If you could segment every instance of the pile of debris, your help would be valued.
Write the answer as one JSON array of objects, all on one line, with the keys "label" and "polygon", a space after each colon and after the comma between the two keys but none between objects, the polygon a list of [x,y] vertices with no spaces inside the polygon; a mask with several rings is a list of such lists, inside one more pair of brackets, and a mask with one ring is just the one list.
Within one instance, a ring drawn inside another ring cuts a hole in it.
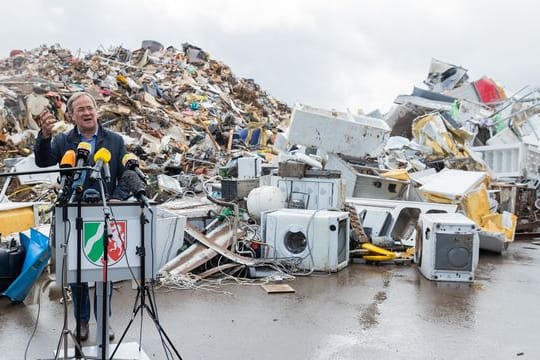
[{"label": "pile of debris", "polygon": [[[0,119],[4,130],[1,141],[8,154],[28,155],[37,126],[32,117],[49,105],[64,120],[65,100],[73,91],[88,90],[98,99],[102,124],[123,134],[130,149],[147,162],[145,169],[157,175],[157,186],[168,195],[156,198],[165,201],[158,206],[155,266],[165,285],[184,288],[196,286],[204,278],[226,274],[226,279],[262,278],[267,281],[314,273],[338,271],[355,262],[415,263],[429,280],[473,281],[480,248],[503,254],[517,233],[538,228],[540,169],[540,94],[538,89],[524,88],[509,98],[496,82],[486,77],[470,82],[465,68],[433,59],[425,84],[427,89],[414,88],[411,95],[398,95],[395,107],[384,117],[377,112],[365,115],[297,104],[292,111],[287,106],[267,95],[254,81],[235,78],[228,66],[210,59],[203,50],[185,43],[181,51],[146,40],[141,49],[132,52],[121,47],[77,58],[58,46],[14,53],[0,64]],[[63,131],[70,126],[66,120],[57,130]],[[204,196],[183,196],[203,192]]]},{"label": "pile of debris", "polygon": [[[423,274],[432,280],[473,281],[480,249],[503,253],[514,239],[516,232],[538,227],[539,202],[537,197],[539,170],[536,156],[540,143],[535,128],[539,126],[536,108],[540,100],[537,89],[507,97],[503,89],[487,76],[473,82],[468,80],[466,69],[434,60],[426,79],[429,90],[414,89],[413,95],[396,97],[396,107],[383,117],[328,110],[299,104],[294,107],[287,132],[277,134],[273,147],[278,156],[271,164],[263,164],[257,156],[245,156],[235,160],[234,168],[224,167],[208,194],[210,200],[225,209],[197,234],[188,230],[187,244],[193,243],[189,250],[207,252],[195,263],[190,252],[182,253],[161,268],[164,273],[175,276],[193,271],[206,274],[224,270],[222,266],[250,268],[249,276],[256,276],[259,266],[270,266],[292,275],[339,271],[355,259],[371,262],[408,263],[414,259]],[[223,229],[215,232],[217,222],[226,228],[228,218],[234,226],[232,232],[223,238]],[[210,259],[217,256],[227,264],[216,266]],[[223,249],[232,246],[236,254],[225,253]],[[247,209],[246,222],[240,215],[243,208]]]},{"label": "pile of debris", "polygon": [[156,41],[143,41],[141,49],[132,51],[119,46],[108,51],[101,50],[80,57],[59,46],[43,46],[29,51],[13,50],[9,58],[0,60],[0,145],[3,151],[1,160],[18,156],[28,156],[39,127],[34,119],[46,106],[53,110],[59,121],[54,130],[58,132],[65,131],[72,126],[65,117],[65,102],[73,92],[85,90],[97,99],[100,122],[108,128],[123,134],[128,148],[143,160],[152,160],[141,164],[152,172],[176,175],[181,173],[212,174],[237,151],[254,150],[264,151],[280,123],[287,122],[291,111],[288,106],[268,95],[251,79],[236,78],[227,64],[212,59],[201,48],[183,43],[181,50],[172,47],[165,48]]}]

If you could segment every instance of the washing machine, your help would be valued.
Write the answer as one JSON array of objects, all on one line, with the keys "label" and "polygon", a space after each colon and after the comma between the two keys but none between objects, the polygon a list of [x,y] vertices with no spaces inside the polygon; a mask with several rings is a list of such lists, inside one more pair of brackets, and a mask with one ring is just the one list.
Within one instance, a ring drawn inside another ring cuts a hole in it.
[{"label": "washing machine", "polygon": [[297,261],[299,269],[329,272],[336,272],[347,266],[349,259],[349,213],[340,211],[293,209],[281,209],[274,211],[263,212],[261,219],[261,231],[263,238],[267,245],[266,258],[281,261]]},{"label": "washing machine", "polygon": [[419,221],[419,225],[415,248],[415,262],[421,272],[428,280],[462,282],[473,282],[479,254],[479,238],[476,224],[470,219],[459,213],[434,213],[430,214],[421,214]]}]

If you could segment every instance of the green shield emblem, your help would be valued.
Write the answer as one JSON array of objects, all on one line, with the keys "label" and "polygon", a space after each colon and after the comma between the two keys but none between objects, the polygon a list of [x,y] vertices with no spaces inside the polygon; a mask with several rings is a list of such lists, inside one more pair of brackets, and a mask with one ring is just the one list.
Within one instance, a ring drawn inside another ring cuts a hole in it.
[{"label": "green shield emblem", "polygon": [[[104,222],[90,221],[83,223],[83,252],[86,258],[93,264],[97,266],[103,266],[103,248]],[[127,234],[127,221],[111,221],[112,237],[109,238],[108,249],[108,265],[110,266],[120,261],[125,254]]]}]

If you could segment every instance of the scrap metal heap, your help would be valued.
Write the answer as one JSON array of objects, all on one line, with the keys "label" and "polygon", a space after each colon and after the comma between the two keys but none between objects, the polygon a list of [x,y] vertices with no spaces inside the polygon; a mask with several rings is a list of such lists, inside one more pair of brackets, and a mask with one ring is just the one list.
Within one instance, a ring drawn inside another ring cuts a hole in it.
[{"label": "scrap metal heap", "polygon": [[490,207],[515,214],[518,218],[517,232],[531,231],[539,226],[537,219],[539,208],[537,201],[538,180],[540,176],[540,133],[537,129],[540,125],[539,108],[540,94],[539,89],[525,86],[508,98],[503,88],[493,80],[485,76],[475,81],[469,81],[465,68],[433,59],[425,83],[429,90],[414,89],[412,95],[399,95],[394,102],[398,105],[385,117],[392,130],[391,135],[403,135],[407,140],[401,138],[391,139],[388,143],[398,143],[399,152],[394,158],[403,160],[408,139],[415,146],[427,146],[430,150],[422,155],[423,163],[415,167],[415,161],[408,162],[412,171],[422,171],[425,167],[440,170],[444,168],[486,172],[488,178],[486,185],[490,194]]},{"label": "scrap metal heap", "polygon": [[[129,149],[145,160],[141,167],[152,174],[154,199],[162,201],[158,222],[157,266],[166,287],[196,287],[205,278],[227,274],[223,279],[262,278],[266,281],[287,279],[292,275],[308,275],[315,271],[336,272],[355,261],[409,263],[414,259],[424,275],[432,280],[473,281],[479,248],[503,253],[519,231],[533,231],[538,227],[540,163],[540,91],[526,87],[509,97],[501,87],[487,76],[470,82],[465,68],[433,59],[425,82],[427,89],[414,88],[412,94],[397,96],[394,107],[387,115],[344,112],[298,104],[292,109],[265,93],[253,80],[236,78],[228,66],[211,58],[199,48],[185,43],[180,50],[147,40],[135,52],[121,47],[77,57],[58,46],[42,47],[29,51],[13,51],[8,59],[0,60],[0,142],[5,172],[20,165],[10,157],[29,156],[38,127],[33,118],[47,105],[54,110],[59,120],[57,131],[64,131],[71,126],[65,116],[65,102],[71,93],[85,89],[97,98],[102,125],[123,134]],[[23,199],[54,198],[51,186],[34,187]],[[19,200],[17,186],[32,186],[32,181],[20,182],[3,191],[12,200]],[[440,241],[440,248],[422,245],[432,237],[427,230],[431,225],[439,230],[433,241]]]},{"label": "scrap metal heap", "polygon": [[[294,106],[288,130],[277,134],[272,149],[279,155],[269,164],[260,164],[260,154],[246,154],[220,170],[221,179],[209,179],[209,199],[225,199],[229,204],[223,204],[232,216],[247,207],[245,217],[257,222],[230,243],[245,260],[227,256],[231,263],[251,269],[250,276],[255,277],[260,266],[273,266],[288,274],[303,275],[316,271],[331,272],[340,270],[352,261],[409,263],[414,259],[421,272],[431,280],[458,281],[473,281],[480,249],[503,253],[514,239],[516,231],[538,227],[538,164],[535,155],[539,148],[536,126],[537,90],[524,88],[509,98],[495,81],[485,77],[469,82],[465,68],[433,60],[426,81],[427,89],[415,88],[411,95],[400,95],[395,99],[396,106],[385,116],[328,110],[300,104]],[[183,253],[162,269],[166,272],[186,271],[187,256]],[[226,218],[222,212],[206,230],[210,230]],[[256,263],[247,264],[245,258],[256,258]],[[239,215],[230,217],[241,222]],[[197,266],[209,260],[204,257]],[[207,245],[204,251],[213,252]]]}]

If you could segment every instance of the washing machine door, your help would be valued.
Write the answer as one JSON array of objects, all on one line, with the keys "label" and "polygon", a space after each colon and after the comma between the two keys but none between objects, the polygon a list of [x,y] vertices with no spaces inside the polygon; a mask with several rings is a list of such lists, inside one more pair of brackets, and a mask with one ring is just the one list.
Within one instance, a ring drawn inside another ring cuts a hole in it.
[{"label": "washing machine door", "polygon": [[308,240],[304,228],[298,225],[290,225],[285,232],[281,243],[283,252],[287,256],[291,256],[302,257],[302,254],[307,251],[308,245]]}]

